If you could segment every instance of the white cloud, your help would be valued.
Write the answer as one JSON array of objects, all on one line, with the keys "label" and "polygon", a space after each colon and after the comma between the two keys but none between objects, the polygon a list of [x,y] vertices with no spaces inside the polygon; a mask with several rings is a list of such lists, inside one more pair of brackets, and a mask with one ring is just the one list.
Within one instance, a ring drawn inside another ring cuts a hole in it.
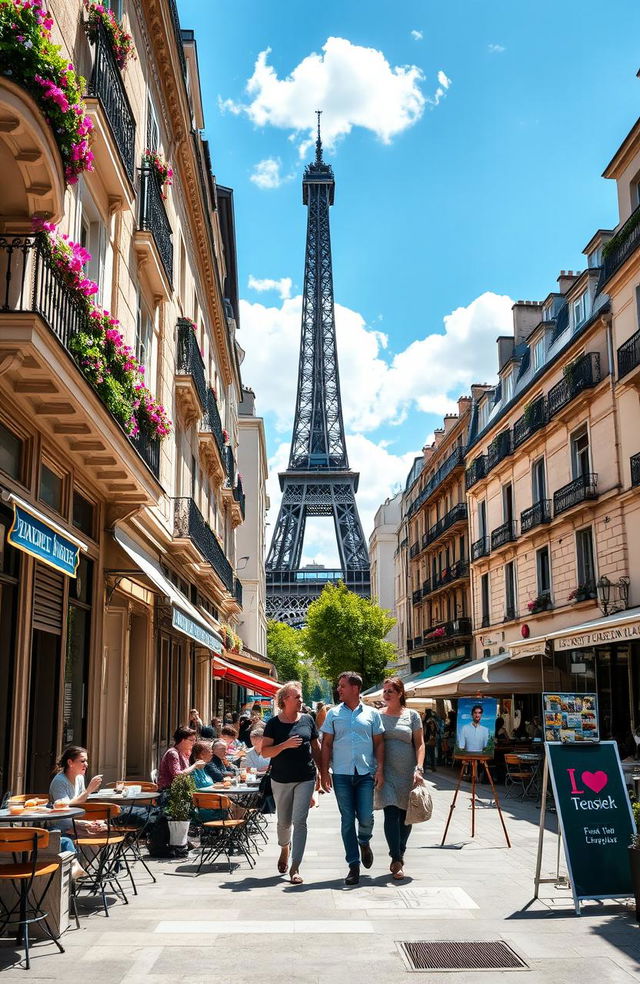
[{"label": "white cloud", "polygon": [[259,162],[254,166],[254,170],[250,176],[250,180],[261,189],[274,189],[279,187],[284,183],[293,179],[296,175],[292,174],[284,176],[281,173],[282,163],[280,159],[268,158]]},{"label": "white cloud", "polygon": [[421,69],[414,65],[392,67],[381,51],[353,44],[344,38],[329,37],[320,53],[314,52],[303,58],[287,77],[279,78],[275,69],[268,64],[269,48],[259,53],[251,76],[245,87],[250,100],[244,104],[228,99],[219,99],[220,108],[238,114],[244,112],[258,127],[269,125],[291,131],[302,158],[315,140],[315,110],[322,108],[322,142],[330,149],[356,125],[369,130],[385,143],[390,143],[394,137],[417,122],[423,114],[426,103],[438,104],[450,83],[443,71],[438,74],[438,85],[432,97],[422,92],[425,77]]},{"label": "white cloud", "polygon": [[413,40],[418,41],[422,40],[423,38],[423,31],[419,30],[413,29],[410,33]]},{"label": "white cloud", "polygon": [[261,279],[257,279],[250,274],[248,280],[248,288],[257,292],[276,291],[278,292],[282,300],[289,299],[291,295],[292,279],[287,277],[276,280],[267,278]]},{"label": "white cloud", "polygon": [[488,43],[488,49],[490,53],[502,53],[507,49],[502,44],[496,43]]}]

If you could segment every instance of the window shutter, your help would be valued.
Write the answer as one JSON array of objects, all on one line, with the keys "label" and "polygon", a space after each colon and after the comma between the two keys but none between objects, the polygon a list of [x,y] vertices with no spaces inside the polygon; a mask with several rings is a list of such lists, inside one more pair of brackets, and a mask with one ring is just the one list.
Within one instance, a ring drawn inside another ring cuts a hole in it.
[{"label": "window shutter", "polygon": [[33,628],[56,635],[62,635],[64,594],[64,579],[65,575],[37,561],[35,567],[33,610]]}]

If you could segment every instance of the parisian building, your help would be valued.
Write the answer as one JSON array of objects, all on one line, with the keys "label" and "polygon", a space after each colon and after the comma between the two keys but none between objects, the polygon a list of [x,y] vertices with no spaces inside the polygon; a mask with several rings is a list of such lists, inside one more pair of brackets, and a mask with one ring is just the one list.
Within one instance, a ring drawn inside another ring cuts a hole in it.
[{"label": "parisian building", "polygon": [[[398,492],[395,496],[387,499],[376,511],[373,529],[369,539],[369,553],[371,584],[371,595],[382,608],[391,613],[395,606],[395,568],[394,559],[397,547],[397,535],[401,516],[402,492]],[[399,627],[398,620],[385,638],[392,644],[397,654],[399,650]],[[396,661],[389,669],[396,673],[400,672],[404,667],[404,661]]]},{"label": "parisian building", "polygon": [[[0,75],[0,281],[0,749],[0,789],[46,789],[55,758],[66,744],[87,745],[94,773],[147,777],[193,705],[205,720],[216,710],[230,710],[245,694],[238,625],[242,615],[242,586],[236,571],[236,530],[243,522],[245,492],[238,477],[238,407],[241,397],[238,303],[232,190],[216,186],[210,148],[201,136],[204,123],[196,41],[191,32],[181,31],[174,0],[119,4],[102,13],[75,0],[49,0],[46,15],[37,5],[22,11],[7,58],[13,69]],[[48,32],[70,70],[47,61],[45,40]]]}]

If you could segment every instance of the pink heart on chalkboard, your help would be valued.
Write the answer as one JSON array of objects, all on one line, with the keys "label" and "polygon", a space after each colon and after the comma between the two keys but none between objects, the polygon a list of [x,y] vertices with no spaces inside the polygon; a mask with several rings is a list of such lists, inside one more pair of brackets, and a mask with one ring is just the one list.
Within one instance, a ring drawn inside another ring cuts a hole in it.
[{"label": "pink heart on chalkboard", "polygon": [[593,772],[586,771],[582,773],[582,782],[595,793],[599,793],[608,783],[608,777],[606,773],[602,771]]}]

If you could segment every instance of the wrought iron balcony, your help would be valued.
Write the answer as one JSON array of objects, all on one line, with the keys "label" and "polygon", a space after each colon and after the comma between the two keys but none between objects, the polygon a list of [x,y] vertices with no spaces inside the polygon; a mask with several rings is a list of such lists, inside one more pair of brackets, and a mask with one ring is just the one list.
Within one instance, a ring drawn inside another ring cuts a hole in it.
[{"label": "wrought iron balcony", "polygon": [[471,549],[471,559],[473,562],[481,558],[489,555],[490,551],[488,539],[485,535],[474,542]]},{"label": "wrought iron balcony", "polygon": [[241,582],[238,578],[234,578],[234,588],[233,593],[236,601],[241,608],[243,604],[243,587]]},{"label": "wrought iron balcony", "polygon": [[545,499],[532,504],[533,506],[521,512],[520,519],[521,532],[523,534],[540,525],[550,522],[552,517],[551,512],[551,500]]},{"label": "wrought iron balcony", "polygon": [[176,46],[179,58],[183,76],[186,81],[187,75],[187,69],[180,24],[176,0],[169,0],[169,10],[172,22],[175,38]]},{"label": "wrought iron balcony", "polygon": [[432,592],[468,575],[468,564],[464,561],[457,561],[437,574],[432,580]]},{"label": "wrought iron balcony", "polygon": [[432,543],[436,540],[447,530],[460,521],[466,522],[467,518],[467,505],[465,501],[457,504],[435,524],[429,530],[426,535],[428,544]]},{"label": "wrought iron balcony", "polygon": [[191,322],[185,319],[178,319],[176,363],[176,377],[183,377],[184,380],[176,380],[178,388],[185,389],[181,382],[186,381],[189,389],[193,387],[200,407],[194,406],[197,418],[207,408],[209,391],[207,386],[204,363]]},{"label": "wrought iron balcony", "polygon": [[169,285],[173,286],[173,252],[172,233],[163,200],[159,180],[154,169],[151,165],[145,164],[140,169],[140,205],[139,228],[151,233],[163,266]]},{"label": "wrought iron balcony", "polygon": [[524,409],[525,413],[515,422],[513,430],[513,446],[516,448],[547,423],[547,411],[545,397],[541,397]]},{"label": "wrought iron balcony", "polygon": [[640,245],[640,206],[638,206],[623,226],[605,246],[603,250],[603,268],[600,286],[604,285],[617,271],[635,251]]},{"label": "wrought iron balcony", "polygon": [[150,438],[141,432],[136,436],[129,439],[141,457],[156,477],[159,477],[160,469],[160,442],[158,438]]},{"label": "wrought iron balcony", "polygon": [[101,103],[128,178],[133,182],[135,167],[135,133],[136,129],[135,118],[126,93],[121,73],[115,61],[102,20],[97,20],[96,25],[94,63],[87,94],[97,98]]},{"label": "wrought iron balcony", "polygon": [[225,469],[228,481],[230,487],[233,488],[235,484],[235,462],[232,448],[228,443],[225,447]]},{"label": "wrought iron balcony", "polygon": [[200,431],[204,432],[213,433],[221,459],[225,456],[225,448],[222,424],[216,398],[212,390],[208,388],[205,409],[200,425]]},{"label": "wrought iron balcony", "polygon": [[409,553],[410,554],[410,558],[414,558],[420,551],[420,544],[418,540],[411,545]]},{"label": "wrought iron balcony", "polygon": [[487,450],[486,463],[486,467],[487,473],[499,464],[505,458],[511,454],[513,449],[512,442],[512,434],[510,428],[498,434]]},{"label": "wrought iron balcony", "polygon": [[422,597],[422,594],[421,589],[417,589],[413,591],[412,596],[412,601],[414,605],[420,602]]},{"label": "wrought iron balcony", "polygon": [[504,523],[496,529],[491,532],[491,549],[494,550],[498,549],[504,545],[517,539],[517,525],[516,521],[511,520]]},{"label": "wrought iron balcony", "polygon": [[600,357],[598,353],[587,353],[564,368],[565,375],[563,379],[550,390],[547,396],[548,415],[550,419],[583,391],[596,385],[600,380]]},{"label": "wrought iron balcony", "polygon": [[640,331],[638,331],[617,349],[618,377],[623,378],[640,364]]},{"label": "wrought iron balcony", "polygon": [[424,549],[428,546],[428,533],[424,533],[422,536],[421,541],[421,548]]},{"label": "wrought iron balcony", "polygon": [[233,498],[239,505],[242,518],[244,521],[246,513],[246,497],[244,492],[241,478],[238,475],[237,483],[233,490]]},{"label": "wrought iron balcony", "polygon": [[469,489],[487,475],[487,459],[485,455],[481,455],[475,459],[465,473],[465,481],[466,489]]},{"label": "wrought iron balcony", "polygon": [[430,479],[410,506],[407,515],[412,516],[440,485],[456,468],[464,466],[464,449],[458,446],[447,458]]},{"label": "wrought iron balcony", "polygon": [[554,493],[554,513],[557,515],[584,501],[596,499],[598,495],[597,488],[598,477],[597,473],[586,473],[561,488]]},{"label": "wrought iron balcony", "polygon": [[640,454],[636,454],[630,458],[631,473],[631,483],[634,487],[640,485]]},{"label": "wrought iron balcony", "polygon": [[413,639],[407,637],[406,642],[406,647],[408,652],[412,652],[413,650]]},{"label": "wrought iron balcony", "polygon": [[420,634],[413,638],[413,648],[414,650],[422,646],[422,635]]},{"label": "wrought iron balcony", "polygon": [[193,498],[174,498],[174,538],[188,538],[192,541],[203,558],[208,561],[228,591],[233,595],[234,587],[234,581],[232,568],[212,529],[205,521]]},{"label": "wrought iron balcony", "polygon": [[467,617],[461,618],[434,625],[427,629],[423,635],[423,643],[426,647],[444,643],[453,638],[464,636],[470,636],[472,632],[472,626],[471,619]]}]

